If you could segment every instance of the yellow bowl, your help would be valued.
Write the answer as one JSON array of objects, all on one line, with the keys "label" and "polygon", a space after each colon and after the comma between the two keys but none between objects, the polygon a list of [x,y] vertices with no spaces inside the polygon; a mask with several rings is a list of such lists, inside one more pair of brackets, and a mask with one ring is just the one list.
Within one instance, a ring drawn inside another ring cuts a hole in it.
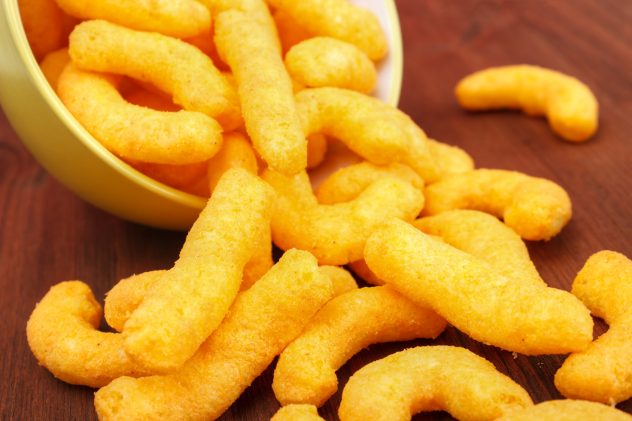
[{"label": "yellow bowl", "polygon": [[[206,202],[206,199],[179,191],[156,181],[139,172],[109,152],[79,124],[64,106],[44,77],[31,51],[21,22],[17,0],[0,0],[0,103],[7,117],[25,145],[44,168],[69,189],[95,206],[127,220],[159,228],[182,230],[189,228]],[[402,74],[402,55],[401,32],[394,0],[353,0],[357,4],[369,8],[377,14],[388,35],[390,46],[390,56],[380,64],[378,85],[376,96],[394,105],[398,103]]]}]

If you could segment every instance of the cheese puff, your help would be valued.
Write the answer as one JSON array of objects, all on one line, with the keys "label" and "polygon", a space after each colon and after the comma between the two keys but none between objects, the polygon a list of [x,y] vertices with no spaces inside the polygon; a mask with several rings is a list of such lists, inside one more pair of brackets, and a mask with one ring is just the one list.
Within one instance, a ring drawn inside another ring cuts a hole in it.
[{"label": "cheese puff", "polygon": [[238,98],[233,87],[214,65],[211,59],[195,47],[183,41],[160,34],[133,30],[104,21],[96,20],[80,23],[70,35],[69,53],[73,61],[78,67],[88,70],[126,75],[135,79],[151,83],[161,90],[171,94],[175,103],[190,111],[198,111],[216,119],[227,130],[238,127],[241,123]]},{"label": "cheese puff", "polygon": [[40,68],[52,88],[57,92],[57,83],[62,72],[70,61],[70,57],[67,48],[63,48],[49,53],[44,57],[40,63]]},{"label": "cheese puff", "polygon": [[545,285],[530,257],[527,247],[516,233],[496,218],[486,213],[472,210],[454,210],[441,213],[435,216],[421,218],[413,222],[414,226],[427,234],[437,236],[450,245],[485,261],[493,266],[502,275],[541,285]]},{"label": "cheese puff", "polygon": [[155,372],[166,372],[180,366],[191,357],[206,338],[217,328],[237,294],[241,283],[244,267],[256,252],[259,237],[264,237],[269,227],[274,194],[268,185],[255,176],[242,169],[232,169],[222,177],[207,205],[190,230],[177,262],[170,271],[155,282],[142,302],[124,325],[125,350],[135,361]]},{"label": "cheese puff", "polygon": [[21,18],[25,33],[33,54],[38,61],[45,57],[47,54],[59,49],[64,46],[63,13],[54,0],[19,0],[18,5]]},{"label": "cheese puff", "polygon": [[196,181],[205,176],[208,166],[208,161],[181,165],[160,164],[137,162],[129,162],[129,164],[139,171],[155,180],[174,188],[182,190],[195,183]]},{"label": "cheese puff", "polygon": [[358,352],[372,344],[378,343],[411,340],[417,338],[435,338],[446,328],[446,322],[427,307],[417,306],[388,286],[381,286],[354,290],[335,298],[329,302],[318,312],[299,337],[292,342],[282,353],[276,367],[272,386],[276,397],[283,406],[292,403],[305,403],[321,406],[337,391],[338,382],[336,376],[336,371]]},{"label": "cheese puff", "polygon": [[585,303],[594,315],[603,319],[609,324],[609,330],[592,343],[585,351],[570,355],[555,375],[555,385],[562,394],[569,398],[590,400],[613,405],[632,397],[632,261],[621,254],[610,251],[602,251],[591,256],[577,276],[572,287],[572,293]]},{"label": "cheese puff", "polygon": [[590,88],[577,79],[553,70],[531,65],[515,65],[491,68],[473,73],[460,81],[455,91],[458,100],[462,107],[471,110],[486,110],[503,108],[522,109],[527,115],[546,115],[553,131],[566,140],[576,142],[586,141],[596,132],[598,124],[598,103]]},{"label": "cheese puff", "polygon": [[474,421],[495,420],[502,415],[533,405],[531,398],[524,389],[508,377],[497,371],[493,364],[466,349],[452,346],[428,346],[407,349],[366,365],[355,373],[349,380],[343,391],[339,414],[341,421],[367,420],[378,421],[401,421],[410,420],[413,415],[419,412],[445,410],[456,419],[465,421],[470,420]]},{"label": "cheese puff", "polygon": [[497,421],[632,421],[632,416],[629,415],[612,407],[593,402],[577,400],[553,400],[540,403],[536,405],[511,412],[497,419]]},{"label": "cheese puff", "polygon": [[465,173],[449,176],[427,187],[424,214],[433,215],[452,209],[473,209],[489,213],[503,219],[506,225],[510,227],[524,239],[533,241],[548,240],[558,234],[572,217],[572,205],[569,197],[565,190],[557,184],[547,179],[529,176],[520,172],[489,169],[479,169]]},{"label": "cheese puff", "polygon": [[347,89],[369,94],[375,88],[377,81],[377,72],[374,64],[365,53],[354,45],[328,37],[315,37],[302,42],[291,48],[285,56],[285,64],[291,77],[307,87],[335,87]]},{"label": "cheese puff", "polygon": [[350,273],[341,267],[335,266],[320,266],[319,270],[329,278],[332,283],[334,297],[336,297],[350,291],[354,290],[358,288],[356,281]]},{"label": "cheese puff", "polygon": [[308,322],[323,304],[331,298],[332,292],[331,282],[319,271],[314,257],[305,251],[293,250],[287,252],[273,268],[251,288],[238,296],[225,319],[219,327],[183,366],[171,374],[134,379],[129,377],[121,377],[95,394],[95,406],[100,420],[178,419],[197,420],[217,419],[293,339],[298,336]]},{"label": "cheese puff", "polygon": [[123,339],[120,334],[100,332],[98,328],[101,317],[101,307],[95,299],[90,289],[85,283],[78,281],[66,281],[53,286],[40,302],[36,306],[27,323],[27,337],[30,348],[40,364],[48,369],[54,376],[67,383],[95,387],[104,386],[114,379],[123,375],[136,376],[148,374],[129,359],[123,350]]},{"label": "cheese puff", "polygon": [[[127,320],[143,300],[155,282],[168,271],[165,270],[156,270],[134,275],[119,281],[106,295],[104,313],[109,326],[118,331],[122,331]],[[357,284],[349,272],[341,268],[333,266],[322,266],[318,269],[331,280],[333,291],[333,295],[337,296],[357,288]],[[254,270],[249,271],[252,275],[248,276],[248,267],[256,261],[256,255],[246,266],[244,270],[244,278],[240,290],[245,291],[254,285],[274,264],[270,263],[267,270],[258,277],[254,277]],[[260,263],[258,267],[265,268]]]},{"label": "cheese puff", "polygon": [[434,159],[430,153],[426,135],[408,116],[399,110],[372,97],[353,91],[337,88],[313,88],[301,91],[295,96],[298,109],[306,136],[321,133],[339,140],[348,146],[351,150],[365,159],[377,165],[387,165],[395,162],[404,164],[412,168],[427,182],[435,181],[439,175]]},{"label": "cheese puff", "polygon": [[219,150],[222,141],[221,128],[215,120],[201,113],[188,111],[172,112],[163,112],[131,104],[124,100],[116,88],[121,80],[117,77],[80,70],[70,63],[61,75],[58,84],[58,92],[61,100],[78,121],[98,140],[109,150],[123,159],[164,164],[187,164],[207,160]]},{"label": "cheese puff", "polygon": [[592,339],[593,321],[586,307],[572,294],[528,280],[509,277],[485,261],[432,238],[403,221],[393,220],[374,231],[367,241],[364,254],[368,266],[378,277],[417,304],[429,306],[459,330],[480,342],[527,355],[560,354],[585,350]]},{"label": "cheese puff", "polygon": [[312,405],[292,404],[287,406],[286,406],[279,409],[269,421],[326,421],[318,415],[317,408]]},{"label": "cheese puff", "polygon": [[295,45],[312,37],[312,35],[298,24],[291,16],[282,10],[276,10],[273,15],[274,22],[277,29],[283,52],[286,52]]},{"label": "cheese puff", "polygon": [[209,32],[204,33],[194,37],[184,39],[184,41],[196,47],[201,51],[211,58],[214,65],[219,69],[224,72],[229,70],[229,66],[221,60],[213,39],[213,34]]},{"label": "cheese puff", "polygon": [[262,176],[277,191],[278,197],[272,220],[272,239],[279,248],[284,249],[297,248],[310,251],[323,265],[343,265],[361,258],[365,241],[372,231],[390,218],[400,218],[410,221],[416,217],[423,206],[423,194],[409,183],[393,177],[387,177],[376,181],[369,186],[353,201],[331,205],[323,205],[319,204],[311,189],[310,180],[305,172],[293,177],[287,177],[273,171],[267,170]]},{"label": "cheese puff", "polygon": [[246,13],[233,10],[220,13],[216,19],[215,41],[221,57],[230,67],[236,80],[246,129],[257,151],[271,168],[288,175],[294,175],[305,169],[307,164],[307,141],[304,135],[294,100],[291,80],[282,62],[280,51],[264,25]]},{"label": "cheese puff", "polygon": [[367,265],[365,260],[362,259],[357,261],[352,262],[347,265],[351,271],[367,283],[371,285],[377,286],[384,285],[384,281],[383,281],[376,276]]},{"label": "cheese puff", "polygon": [[474,169],[474,162],[471,156],[461,148],[444,143],[428,138],[428,146],[431,154],[434,158],[441,178],[454,174],[464,173]]},{"label": "cheese puff", "polygon": [[213,16],[217,16],[223,12],[230,11],[238,11],[246,14],[251,18],[255,20],[262,25],[261,30],[265,31],[265,36],[269,38],[273,43],[276,50],[281,54],[281,46],[275,22],[265,1],[261,0],[197,0],[206,5],[211,11]]},{"label": "cheese puff", "polygon": [[388,44],[387,39],[378,19],[371,11],[361,8],[346,0],[302,0],[298,2],[294,0],[267,0],[268,4],[286,13],[300,26],[313,35],[325,36],[341,40],[354,45],[366,53],[371,60],[377,61],[385,57],[388,52]]},{"label": "cheese puff", "polygon": [[341,168],[332,174],[320,184],[315,193],[319,203],[326,204],[332,204],[350,201],[354,199],[364,191],[368,186],[384,176],[393,176],[402,179],[423,192],[424,188],[424,184],[423,179],[414,171],[405,165],[394,163],[389,165],[379,166],[366,161]]},{"label": "cheese puff", "polygon": [[317,167],[323,162],[328,149],[328,142],[326,136],[316,134],[308,137],[307,152],[307,168],[310,169]]},{"label": "cheese puff", "polygon": [[209,32],[211,28],[211,17],[209,11],[201,4],[194,0],[153,0],[149,2],[141,0],[101,0],[97,1],[79,0],[56,0],[60,7],[67,13],[82,20],[101,19],[133,29],[142,31],[155,32],[178,38],[191,37],[205,32]]},{"label": "cheese puff", "polygon": [[[524,243],[516,233],[493,216],[479,211],[463,210],[453,210],[444,212],[435,216],[421,218],[413,222],[414,226],[434,238],[441,240],[454,247],[490,263],[501,273],[506,276],[531,281],[537,284],[545,284],[530,258],[528,251]],[[383,285],[384,281],[380,279],[369,269],[364,260],[350,263],[349,268],[368,283],[374,285]]]},{"label": "cheese puff", "polygon": [[211,192],[215,189],[218,182],[226,171],[232,168],[241,168],[255,175],[258,173],[258,165],[256,157],[251,144],[245,136],[237,132],[224,134],[224,140],[223,145],[219,152],[209,161],[208,168],[208,181]]}]

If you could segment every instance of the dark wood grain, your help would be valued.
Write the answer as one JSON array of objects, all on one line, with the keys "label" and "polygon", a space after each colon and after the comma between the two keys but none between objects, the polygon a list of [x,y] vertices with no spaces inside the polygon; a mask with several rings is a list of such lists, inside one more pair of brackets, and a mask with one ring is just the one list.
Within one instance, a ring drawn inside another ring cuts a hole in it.
[{"label": "dark wood grain", "polygon": [[[471,153],[480,167],[513,169],[555,180],[567,189],[574,203],[574,218],[564,232],[550,242],[529,244],[530,252],[544,279],[552,285],[567,289],[588,255],[607,248],[632,256],[632,139],[632,49],[632,2],[625,0],[399,0],[399,6],[405,45],[405,73],[401,105],[433,138],[461,146]],[[99,298],[121,277],[147,270],[169,267],[176,257],[184,238],[183,234],[159,231],[121,221],[82,202],[46,174],[24,149],[2,114],[0,118],[0,403],[0,420],[96,420],[91,389],[65,385],[38,366],[28,348],[25,336],[25,323],[35,304],[52,285],[62,280],[81,279],[91,284]],[[601,105],[601,126],[597,137],[581,146],[564,142],[554,136],[543,119],[529,118],[514,112],[468,114],[457,107],[452,92],[456,82],[467,73],[489,66],[518,63],[540,64],[574,75],[592,87]],[[475,342],[450,328],[434,343],[462,345],[485,357],[527,389],[536,402],[560,397],[551,380],[564,357],[554,356],[536,358],[517,356]],[[279,408],[270,387],[272,371],[268,369],[221,419],[226,420],[266,420]],[[409,346],[430,343],[422,340],[410,343],[373,346],[356,356],[339,371],[341,390],[350,375],[366,363]],[[325,418],[335,420],[340,392],[320,410]],[[418,415],[415,419],[451,419],[444,413]],[[619,404],[620,408],[632,413],[632,401]],[[605,326],[598,324],[597,332],[602,332]]]}]

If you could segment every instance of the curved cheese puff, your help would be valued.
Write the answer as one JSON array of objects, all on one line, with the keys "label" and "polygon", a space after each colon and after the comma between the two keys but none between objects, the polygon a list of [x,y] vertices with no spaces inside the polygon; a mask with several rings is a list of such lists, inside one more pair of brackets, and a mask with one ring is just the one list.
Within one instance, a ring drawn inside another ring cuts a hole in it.
[{"label": "curved cheese puff", "polygon": [[461,148],[444,143],[428,138],[428,144],[429,150],[436,163],[440,177],[441,178],[454,174],[464,173],[474,169],[474,162],[471,156]]},{"label": "curved cheese puff", "polygon": [[518,235],[511,229],[494,217],[483,212],[468,210],[454,210],[441,213],[435,216],[421,218],[413,222],[414,226],[427,234],[440,237],[444,242],[456,248],[483,260],[490,264],[502,275],[515,278],[521,281],[529,281],[538,285],[545,285],[530,257],[527,247]]},{"label": "curved cheese puff", "polygon": [[282,10],[276,10],[273,15],[274,22],[277,29],[283,52],[286,52],[295,45],[312,37],[312,35],[298,24],[291,16]]},{"label": "curved cheese puff", "polygon": [[160,111],[167,111],[174,112],[182,110],[181,106],[174,104],[172,100],[161,93],[150,90],[142,86],[132,86],[131,88],[125,91],[121,89],[122,96],[130,103]]},{"label": "curved cheese puff", "polygon": [[429,149],[426,135],[408,116],[399,110],[374,98],[353,91],[336,88],[314,88],[301,91],[296,95],[296,102],[306,135],[321,133],[337,139],[344,143],[354,152],[371,162],[380,165],[387,165],[395,162],[407,165],[413,169],[427,182],[436,180],[439,174]]},{"label": "curved cheese puff", "polygon": [[375,88],[377,81],[377,71],[374,64],[365,53],[354,45],[328,37],[315,37],[297,44],[288,51],[285,57],[285,64],[291,77],[306,87],[335,87],[347,89],[369,94]]},{"label": "curved cheese puff", "polygon": [[419,305],[428,305],[458,329],[480,342],[527,355],[559,354],[585,350],[592,338],[593,321],[584,305],[570,293],[527,280],[504,276],[501,272],[485,261],[432,238],[405,222],[394,220],[374,231],[367,241],[364,254],[369,268],[382,280]]},{"label": "curved cheese puff", "polygon": [[40,63],[40,68],[42,71],[48,82],[55,91],[57,91],[57,83],[62,72],[70,61],[70,57],[67,48],[63,48],[47,54]]},{"label": "curved cheese puff", "polygon": [[632,421],[632,416],[609,406],[593,402],[577,400],[554,400],[540,403],[540,404],[512,412],[497,419],[497,421]]},{"label": "curved cheese puff", "polygon": [[281,44],[274,20],[267,5],[264,0],[197,0],[208,7],[211,11],[212,15],[216,17],[223,12],[234,10],[245,13],[251,18],[255,19],[263,27],[260,28],[271,41],[275,49],[281,54]]},{"label": "curved cheese puff", "polygon": [[426,206],[423,214],[434,215],[451,209],[472,209],[487,212],[503,219],[506,225],[510,227],[525,240],[548,240],[558,234],[569,221],[572,215],[572,207],[570,199],[565,190],[557,184],[547,179],[534,177],[518,172],[502,170],[479,169],[465,173],[449,176],[429,186],[426,190]]},{"label": "curved cheese puff", "polygon": [[319,270],[329,278],[332,283],[333,291],[333,296],[336,297],[350,291],[355,290],[358,288],[356,281],[350,273],[344,269],[336,266],[320,266]]},{"label": "curved cheese puff", "polygon": [[[121,280],[107,293],[104,310],[105,318],[109,326],[118,331],[122,331],[127,320],[144,299],[155,282],[168,271],[164,270],[156,270],[134,275]],[[351,275],[344,269],[333,266],[322,266],[318,269],[331,280],[334,294],[336,296],[357,288],[355,281]],[[244,269],[244,277],[241,287],[241,291],[247,290],[266,273],[273,264],[272,262],[265,271],[257,277],[252,276],[248,277],[248,267],[254,263],[254,257]],[[264,266],[259,264],[260,268]],[[251,274],[255,272],[250,270]]]},{"label": "curved cheese puff", "polygon": [[326,204],[332,204],[350,201],[354,199],[364,191],[369,185],[386,176],[393,176],[409,183],[423,193],[424,188],[424,184],[423,180],[415,171],[404,165],[396,163],[382,166],[376,165],[369,162],[363,162],[341,168],[332,174],[320,184],[315,193],[319,203]]},{"label": "curved cheese puff", "polygon": [[367,283],[371,285],[378,286],[384,285],[384,281],[383,281],[376,276],[367,265],[365,260],[363,259],[348,264],[347,267],[355,274]]},{"label": "curved cheese puff", "polygon": [[267,367],[280,352],[297,336],[322,305],[332,297],[331,283],[317,268],[316,260],[307,252],[294,250],[286,253],[274,267],[250,289],[238,295],[225,319],[216,331],[205,341],[192,358],[172,374],[135,379],[128,377],[121,377],[95,394],[95,405],[100,420],[171,419],[206,420],[218,418]]},{"label": "curved cheese puff", "polygon": [[139,171],[155,180],[174,188],[184,190],[199,180],[205,178],[208,165],[208,161],[182,165],[159,164],[128,161],[129,164]]},{"label": "curved cheese puff", "polygon": [[225,172],[232,168],[241,168],[255,175],[258,173],[258,165],[255,153],[249,140],[243,135],[237,132],[224,134],[224,140],[221,150],[208,162],[208,182],[211,193]]},{"label": "curved cheese puff", "polygon": [[470,110],[484,110],[504,108],[518,108],[530,115],[546,115],[553,131],[566,140],[579,142],[587,140],[596,132],[598,124],[598,103],[588,86],[576,79],[553,70],[531,65],[515,65],[492,68],[473,73],[460,81],[456,88],[456,95],[461,106]]},{"label": "curved cheese puff", "polygon": [[[205,54],[210,57],[213,63],[217,68],[223,72],[229,71],[230,69],[228,65],[221,60],[213,39],[213,34],[209,32],[204,33],[194,37],[184,39],[184,41],[196,47]],[[228,74],[222,73],[226,76]]]},{"label": "curved cheese puff", "polygon": [[532,405],[532,401],[527,392],[508,377],[497,371],[490,362],[463,348],[448,346],[430,346],[411,348],[394,354],[365,366],[354,374],[349,380],[343,391],[339,414],[341,421],[367,420],[378,421],[401,421],[410,420],[413,414],[426,411],[445,410],[458,420],[495,420],[506,413]]},{"label": "curved cheese puff", "polygon": [[27,337],[30,348],[40,364],[45,367],[56,377],[68,383],[93,387],[100,387],[123,375],[136,376],[148,374],[132,362],[123,351],[123,339],[120,334],[100,332],[98,328],[101,317],[101,308],[95,299],[90,289],[85,283],[78,281],[67,281],[53,286],[40,302],[36,306],[27,323]]},{"label": "curved cheese puff", "polygon": [[329,302],[318,312],[299,337],[292,342],[282,353],[276,367],[272,386],[276,397],[283,406],[292,403],[305,403],[321,406],[337,391],[338,384],[336,371],[354,355],[371,344],[389,342],[411,340],[417,338],[435,338],[446,328],[446,322],[431,310],[426,307],[417,306],[388,286],[357,289],[335,298]]},{"label": "curved cheese puff", "polygon": [[293,18],[295,22],[311,34],[335,38],[354,45],[367,54],[369,58],[375,61],[382,59],[388,53],[388,43],[385,35],[376,16],[371,12],[355,5],[347,0],[302,0],[298,2],[294,0],[267,0],[268,4],[286,13]]},{"label": "curved cheese puff", "polygon": [[32,50],[33,54],[38,61],[48,54],[60,48],[64,45],[64,40],[63,14],[54,0],[18,0],[18,5],[22,22],[27,39]]},{"label": "curved cheese puff", "polygon": [[273,203],[273,193],[267,184],[245,170],[234,169],[227,172],[221,180],[208,203],[189,232],[179,258],[172,269],[155,282],[140,305],[126,322],[123,331],[125,339],[125,350],[135,361],[155,372],[165,372],[179,367],[193,355],[203,341],[217,328],[235,297],[240,287],[244,267],[256,252],[259,241],[268,230]]},{"label": "curved cheese puff", "polygon": [[130,28],[137,30],[159,33],[178,38],[191,37],[205,32],[209,32],[211,28],[211,17],[209,11],[201,4],[194,0],[154,0],[150,2],[142,0],[101,0],[97,1],[81,0],[56,0],[59,5],[65,12],[82,20],[101,19]]},{"label": "curved cheese puff", "polygon": [[[467,210],[455,210],[444,212],[435,216],[422,218],[413,222],[414,226],[425,233],[450,245],[485,261],[490,264],[503,275],[539,284],[545,285],[531,260],[527,249],[524,243],[516,233],[494,217],[483,212]],[[384,281],[380,279],[369,269],[364,259],[348,265],[354,272],[368,283],[374,285],[383,285]]]},{"label": "curved cheese puff", "polygon": [[269,421],[326,421],[318,415],[316,406],[310,405],[292,404],[279,409]]},{"label": "curved cheese puff", "polygon": [[61,99],[72,114],[86,129],[109,150],[124,159],[165,164],[187,164],[207,160],[219,150],[222,141],[221,128],[215,120],[201,113],[188,111],[172,112],[162,112],[131,104],[124,100],[116,88],[120,79],[116,77],[80,70],[70,63],[59,78],[58,85],[58,92]]},{"label": "curved cheese puff", "polygon": [[307,168],[310,169],[317,167],[323,162],[328,149],[328,142],[326,136],[318,134],[314,134],[308,138],[307,150]]},{"label": "curved cheese puff", "polygon": [[187,110],[201,112],[216,119],[227,130],[238,127],[241,123],[238,98],[233,87],[214,65],[211,59],[195,47],[180,40],[156,33],[143,32],[130,29],[100,20],[81,22],[70,35],[69,53],[73,61],[78,67],[88,70],[126,75],[135,79],[151,83],[161,90],[171,94],[174,102]]},{"label": "curved cheese puff", "polygon": [[219,14],[216,19],[215,42],[221,57],[230,67],[236,80],[246,129],[257,151],[272,169],[291,175],[297,174],[306,168],[307,158],[307,140],[304,136],[294,100],[292,82],[284,66],[278,45],[264,25],[247,13],[231,10]]},{"label": "curved cheese puff", "polygon": [[393,177],[383,178],[373,183],[353,201],[331,205],[320,205],[312,192],[310,181],[305,172],[290,178],[272,171],[266,171],[262,176],[278,193],[276,207],[272,220],[272,240],[281,249],[297,248],[309,251],[316,256],[320,264],[333,265],[342,265],[361,258],[365,241],[372,231],[390,218],[401,218],[409,221],[415,218],[423,206],[423,194],[409,183]]},{"label": "curved cheese puff", "polygon": [[572,293],[582,300],[595,316],[603,318],[609,324],[609,330],[601,336],[584,351],[570,355],[555,375],[555,385],[565,397],[596,401],[613,405],[632,397],[632,261],[621,254],[610,251],[602,251],[591,256],[577,276],[573,284]]}]

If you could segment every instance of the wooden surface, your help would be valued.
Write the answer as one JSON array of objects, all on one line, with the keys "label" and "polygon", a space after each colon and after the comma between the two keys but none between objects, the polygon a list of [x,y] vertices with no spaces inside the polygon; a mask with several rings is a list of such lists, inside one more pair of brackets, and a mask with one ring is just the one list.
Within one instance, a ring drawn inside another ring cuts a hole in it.
[{"label": "wooden surface", "polygon": [[[544,279],[554,286],[567,289],[588,255],[607,247],[632,257],[632,117],[632,28],[632,3],[628,0],[425,0],[398,0],[405,45],[405,72],[401,105],[432,137],[464,147],[476,160],[478,167],[508,168],[552,179],[566,188],[573,200],[575,217],[563,233],[548,243],[529,244],[531,254]],[[80,279],[90,283],[99,298],[119,279],[133,273],[170,266],[176,257],[185,235],[153,230],[116,219],[84,203],[46,174],[26,151],[4,117],[0,115],[0,415],[1,420],[95,420],[92,389],[65,385],[38,366],[28,348],[25,336],[25,323],[35,304],[53,284],[63,280]],[[561,141],[552,134],[545,121],[510,112],[467,114],[458,108],[451,92],[459,78],[482,67],[514,63],[541,64],[576,76],[592,87],[601,105],[601,126],[597,137],[585,144],[576,145]],[[434,343],[462,345],[491,360],[501,370],[526,388],[536,402],[559,397],[551,379],[564,358],[560,356],[513,358],[510,353],[476,343],[451,328]],[[268,420],[278,407],[271,390],[272,369],[267,370],[221,419],[226,420]],[[428,340],[408,343],[373,346],[355,357],[339,371],[341,390],[350,374],[372,360],[413,345],[424,345]],[[320,412],[326,419],[335,419],[341,393],[336,394]],[[418,415],[416,419],[450,419],[443,412],[430,415]],[[631,400],[618,406],[632,413]]]}]

